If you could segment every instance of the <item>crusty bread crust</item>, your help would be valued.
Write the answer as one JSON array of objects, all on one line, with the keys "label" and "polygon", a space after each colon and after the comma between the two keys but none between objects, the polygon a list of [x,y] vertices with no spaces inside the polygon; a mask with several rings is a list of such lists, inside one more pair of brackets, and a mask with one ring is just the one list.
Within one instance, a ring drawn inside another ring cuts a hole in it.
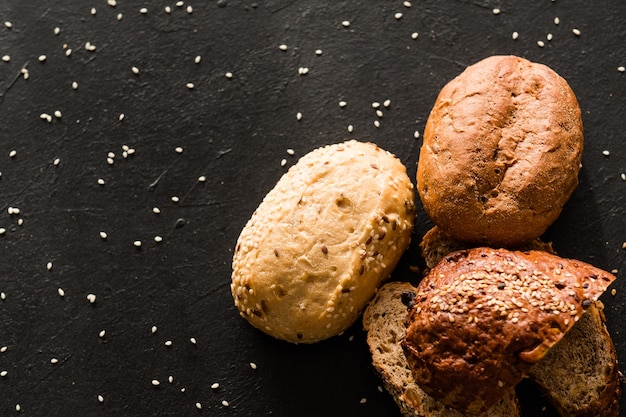
[{"label": "crusty bread crust", "polygon": [[597,301],[590,306],[577,323],[530,371],[530,378],[534,380],[555,407],[563,417],[615,417],[619,416],[621,389],[616,349],[606,328],[602,302]]},{"label": "crusty bread crust", "polygon": [[296,343],[312,343],[339,334],[355,321],[382,281],[389,276],[409,244],[415,216],[414,189],[405,167],[397,157],[375,145],[353,141],[318,148],[302,157],[278,182],[266,196],[242,231],[235,248],[231,288],[235,303],[241,315],[257,328],[275,337]]},{"label": "crusty bread crust", "polygon": [[[455,239],[446,234],[440,227],[434,225],[423,237],[419,245],[422,256],[424,258],[427,268],[432,268],[449,253],[459,250],[468,249],[476,246],[466,242],[462,242]],[[506,249],[523,251],[534,250],[542,250],[552,254],[556,254],[552,246],[552,242],[543,242],[538,238],[523,244],[512,247]]]},{"label": "crusty bread crust", "polygon": [[615,278],[609,273],[579,261],[565,259],[542,251],[521,252],[487,248],[475,248],[451,253],[435,266],[419,285],[414,305],[407,316],[407,332],[403,346],[416,381],[424,391],[451,407],[472,414],[478,413],[490,407],[527,375],[530,367],[544,356],[578,320],[588,306],[601,295]]},{"label": "crusty bread crust", "polygon": [[[405,417],[464,417],[462,413],[448,407],[428,395],[416,384],[401,346],[405,333],[404,321],[408,312],[407,307],[402,301],[403,293],[408,294],[414,293],[418,290],[408,282],[389,282],[381,287],[377,292],[375,297],[368,305],[363,314],[363,326],[367,333],[366,339],[371,353],[373,366],[379,374],[387,391],[391,394]],[[520,417],[520,412],[516,393],[512,390],[481,416],[486,417]]]},{"label": "crusty bread crust", "polygon": [[583,149],[583,128],[580,108],[574,93],[564,79],[547,66],[512,56],[492,56],[470,66],[441,90],[427,121],[417,171],[417,189],[425,210],[434,223],[455,239],[490,246],[509,246],[524,243],[540,236],[558,216],[577,184]]}]

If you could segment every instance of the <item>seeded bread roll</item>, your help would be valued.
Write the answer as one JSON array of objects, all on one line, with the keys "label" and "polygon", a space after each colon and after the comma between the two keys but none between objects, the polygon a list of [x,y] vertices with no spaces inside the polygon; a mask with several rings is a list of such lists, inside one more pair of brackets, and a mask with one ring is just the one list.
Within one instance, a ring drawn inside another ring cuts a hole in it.
[{"label": "seeded bread roll", "polygon": [[407,317],[407,331],[403,347],[416,381],[425,392],[449,406],[469,414],[477,414],[492,406],[527,375],[532,365],[538,362],[569,330],[582,315],[587,307],[603,293],[616,277],[604,271],[579,261],[565,259],[542,251],[519,252],[502,249],[474,248],[451,253],[435,266],[419,285],[414,304]]},{"label": "seeded bread roll", "polygon": [[547,66],[513,56],[492,56],[471,66],[441,89],[426,124],[417,173],[417,189],[425,210],[434,223],[455,239],[486,246],[515,246],[539,237],[558,216],[577,184],[583,148],[583,128],[580,109],[574,93],[565,80]]},{"label": "seeded bread roll", "polygon": [[415,206],[413,186],[402,163],[395,156],[373,144],[349,141],[315,150],[304,156],[284,175],[266,196],[242,231],[235,248],[231,290],[240,315],[257,328],[277,338],[296,343],[313,343],[341,333],[355,321],[382,281],[389,276],[409,243],[414,221]]},{"label": "seeded bread roll", "polygon": [[[403,302],[403,298],[410,298],[415,294],[416,288],[406,282],[390,282],[383,285],[377,292],[375,297],[368,305],[363,315],[363,324],[367,334],[367,341],[372,357],[373,366],[380,375],[386,389],[393,397],[405,417],[465,417],[462,413],[448,407],[428,395],[416,384],[400,343],[405,337],[405,327],[404,322],[407,315],[407,307]],[[509,393],[484,413],[480,417],[521,417],[518,400],[515,392],[512,388]]]}]

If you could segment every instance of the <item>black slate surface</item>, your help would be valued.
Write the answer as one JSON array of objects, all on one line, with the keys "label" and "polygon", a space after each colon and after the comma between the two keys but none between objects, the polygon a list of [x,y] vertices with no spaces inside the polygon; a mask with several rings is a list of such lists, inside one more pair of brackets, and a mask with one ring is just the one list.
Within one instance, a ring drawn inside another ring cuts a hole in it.
[{"label": "black slate surface", "polygon": [[[298,157],[319,146],[352,138],[371,141],[399,156],[414,179],[423,126],[440,87],[471,64],[492,54],[514,54],[549,65],[570,82],[583,110],[586,140],[580,184],[558,221],[545,234],[562,256],[576,258],[617,273],[616,295],[604,295],[607,318],[620,358],[626,358],[624,283],[625,197],[626,73],[617,69],[626,64],[626,7],[625,1],[537,0],[530,2],[413,0],[409,8],[400,1],[183,1],[118,0],[114,7],[105,0],[0,1],[0,55],[7,55],[0,64],[0,229],[0,359],[0,415],[49,416],[400,416],[372,369],[360,322],[340,336],[308,347],[279,342],[255,330],[237,315],[229,291],[232,251],[240,230],[264,196]],[[408,267],[420,264],[415,245],[431,225],[420,208],[412,246],[391,279],[418,281],[420,276]],[[525,384],[520,390],[526,416],[555,416],[536,391]],[[379,120],[371,103],[392,100]],[[113,164],[107,163],[108,152],[114,152]]]}]

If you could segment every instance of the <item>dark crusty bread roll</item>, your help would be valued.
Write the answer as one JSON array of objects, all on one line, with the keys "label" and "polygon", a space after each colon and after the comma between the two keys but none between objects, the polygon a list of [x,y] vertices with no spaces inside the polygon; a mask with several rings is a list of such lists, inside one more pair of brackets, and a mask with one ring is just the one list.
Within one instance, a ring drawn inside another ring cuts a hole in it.
[{"label": "dark crusty bread roll", "polygon": [[[433,268],[446,255],[451,252],[464,249],[468,249],[475,246],[470,243],[457,240],[451,237],[440,228],[438,226],[434,226],[424,235],[419,245],[420,251],[425,261],[427,268]],[[537,238],[523,244],[505,248],[512,250],[528,251],[529,250],[542,250],[552,254],[556,254],[552,246],[552,242],[544,242]]]},{"label": "dark crusty bread roll", "polygon": [[591,305],[572,329],[536,364],[530,369],[529,376],[539,387],[563,417],[615,417],[619,416],[621,390],[617,356],[614,344],[606,328],[602,302],[597,301]]},{"label": "dark crusty bread roll", "polygon": [[[375,297],[368,305],[363,315],[363,326],[367,333],[366,339],[372,356],[372,364],[381,377],[386,390],[390,393],[398,405],[400,410],[405,417],[464,417],[464,414],[448,407],[428,395],[416,384],[401,345],[406,330],[404,323],[407,313],[407,308],[402,299],[418,290],[408,282],[390,282],[383,285],[377,292]],[[511,389],[509,393],[481,415],[483,417],[517,417],[521,416],[519,405],[515,391]]]},{"label": "dark crusty bread roll", "polygon": [[406,337],[402,344],[416,381],[425,392],[452,408],[474,415],[490,407],[527,375],[532,365],[538,362],[567,332],[589,307],[606,289],[615,278],[611,274],[580,261],[566,259],[540,251],[521,252],[487,248],[475,248],[451,253],[435,266],[419,285],[413,307],[408,311]]},{"label": "dark crusty bread roll", "polygon": [[580,109],[574,93],[565,80],[547,66],[513,56],[492,56],[470,66],[441,90],[427,121],[417,171],[417,189],[425,210],[434,223],[455,239],[491,246],[508,246],[527,242],[541,235],[556,220],[577,184],[583,148],[583,128]]},{"label": "dark crusty bread roll", "polygon": [[397,157],[375,145],[352,140],[319,148],[302,157],[278,182],[263,200],[241,232],[235,248],[231,289],[235,304],[241,315],[254,326],[277,338],[296,343],[313,343],[341,333],[355,321],[382,281],[389,276],[409,244],[415,217],[414,189],[404,166]]}]

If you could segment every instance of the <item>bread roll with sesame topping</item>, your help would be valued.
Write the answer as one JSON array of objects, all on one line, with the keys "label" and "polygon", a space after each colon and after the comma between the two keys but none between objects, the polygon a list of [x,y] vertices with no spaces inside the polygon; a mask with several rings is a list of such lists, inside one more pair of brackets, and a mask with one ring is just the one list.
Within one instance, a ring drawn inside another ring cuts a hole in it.
[{"label": "bread roll with sesame topping", "polygon": [[407,328],[403,348],[417,384],[427,393],[448,406],[469,414],[477,414],[491,407],[528,374],[530,370],[571,328],[589,307],[615,279],[613,275],[580,261],[566,259],[540,251],[519,252],[502,249],[474,248],[451,253],[435,266],[420,284],[407,317]]},{"label": "bread roll with sesame topping", "polygon": [[566,81],[549,67],[514,56],[492,56],[470,66],[441,90],[427,121],[417,171],[417,189],[425,210],[434,223],[455,239],[485,246],[513,246],[523,244],[541,235],[558,217],[577,184],[583,149],[583,127],[580,108],[574,93]]},{"label": "bread roll with sesame topping", "polygon": [[383,280],[389,276],[409,244],[414,222],[415,209],[413,185],[399,159],[374,144],[350,141],[317,149],[304,156],[285,174],[265,197],[240,234],[234,253],[231,291],[240,315],[257,328],[274,337],[295,343],[312,343],[337,335],[354,323]]}]

